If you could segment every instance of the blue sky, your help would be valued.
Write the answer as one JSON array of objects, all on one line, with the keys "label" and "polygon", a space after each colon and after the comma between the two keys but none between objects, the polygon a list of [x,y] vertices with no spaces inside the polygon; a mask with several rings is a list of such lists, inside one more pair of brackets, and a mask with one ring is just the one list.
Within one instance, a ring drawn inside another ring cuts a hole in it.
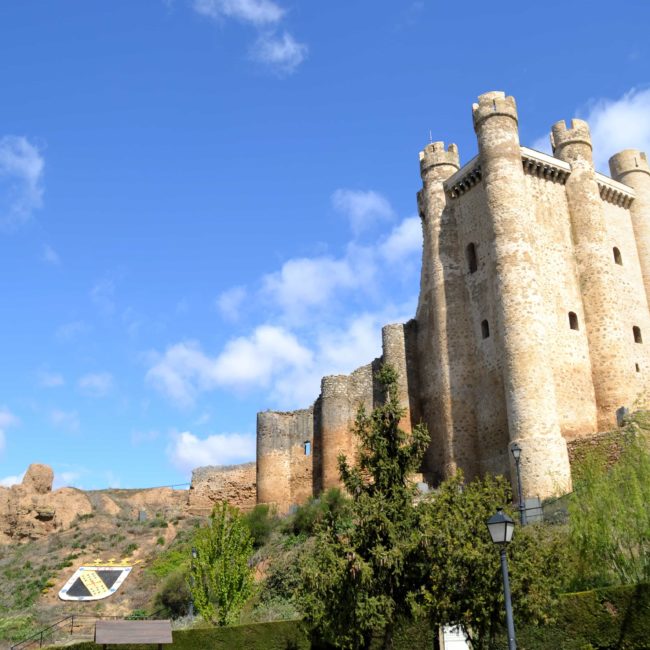
[{"label": "blue sky", "polygon": [[544,149],[552,122],[577,116],[591,120],[600,168],[612,153],[626,147],[650,149],[650,5],[644,0],[605,2],[487,3],[442,3],[431,1],[178,0],[129,2],[26,0],[0,3],[0,278],[0,480],[6,485],[18,480],[31,461],[52,464],[58,483],[90,488],[166,485],[187,482],[192,466],[252,460],[256,411],[307,406],[316,396],[322,374],[350,371],[380,353],[380,325],[413,317],[418,290],[421,238],[414,198],[419,184],[418,151],[432,138],[458,143],[463,162],[476,154],[470,105],[481,92],[499,89],[517,97],[522,143]]}]

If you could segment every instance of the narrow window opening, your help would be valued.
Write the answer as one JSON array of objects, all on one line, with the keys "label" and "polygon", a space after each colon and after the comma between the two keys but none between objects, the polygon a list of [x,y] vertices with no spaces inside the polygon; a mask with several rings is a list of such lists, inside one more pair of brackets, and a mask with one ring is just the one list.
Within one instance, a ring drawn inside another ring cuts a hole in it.
[{"label": "narrow window opening", "polygon": [[617,247],[613,247],[613,252],[614,260],[617,265],[622,265],[622,257],[620,251]]},{"label": "narrow window opening", "polygon": [[489,337],[490,335],[489,324],[487,320],[483,320],[481,324],[482,338],[485,339]]},{"label": "narrow window opening", "polygon": [[474,243],[470,243],[466,248],[466,254],[469,273],[472,274],[477,271],[478,266],[477,259],[476,248]]},{"label": "narrow window opening", "polygon": [[640,367],[638,363],[635,363],[635,368],[637,373],[640,372]]},{"label": "narrow window opening", "polygon": [[642,343],[642,337],[640,328],[638,326],[634,326],[633,329],[634,339],[635,343]]},{"label": "narrow window opening", "polygon": [[304,444],[304,452],[305,456],[310,456],[311,454],[311,442],[309,441],[305,441]]},{"label": "narrow window opening", "polygon": [[569,320],[570,328],[573,330],[579,330],[579,326],[577,314],[573,312],[569,312],[568,317],[569,315]]}]

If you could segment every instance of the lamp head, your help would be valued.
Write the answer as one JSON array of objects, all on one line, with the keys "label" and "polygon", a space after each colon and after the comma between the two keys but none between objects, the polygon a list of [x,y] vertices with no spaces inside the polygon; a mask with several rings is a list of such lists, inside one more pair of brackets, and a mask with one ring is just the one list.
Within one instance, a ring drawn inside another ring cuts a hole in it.
[{"label": "lamp head", "polygon": [[493,542],[498,545],[502,545],[510,543],[514,529],[514,522],[508,515],[504,513],[502,508],[497,508],[497,513],[488,519],[486,523]]},{"label": "lamp head", "polygon": [[516,462],[518,462],[520,458],[521,454],[521,447],[515,441],[511,447],[511,452]]}]

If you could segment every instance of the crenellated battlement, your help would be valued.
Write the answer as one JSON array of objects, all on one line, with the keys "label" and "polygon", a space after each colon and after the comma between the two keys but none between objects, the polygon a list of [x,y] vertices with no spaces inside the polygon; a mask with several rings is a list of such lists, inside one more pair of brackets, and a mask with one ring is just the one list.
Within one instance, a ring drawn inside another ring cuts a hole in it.
[{"label": "crenellated battlement", "polygon": [[419,154],[420,166],[422,178],[432,168],[438,166],[452,166],[459,170],[460,167],[459,152],[456,144],[452,143],[445,149],[445,144],[441,141],[429,143]]},{"label": "crenellated battlement", "polygon": [[514,97],[505,95],[503,91],[492,91],[478,96],[478,103],[474,103],[472,107],[473,121],[475,130],[477,130],[485,119],[496,116],[508,116],[518,123],[518,116],[516,104]]},{"label": "crenellated battlement", "polygon": [[563,157],[562,153],[565,148],[571,145],[578,145],[585,146],[592,150],[592,143],[590,131],[588,124],[583,120],[575,118],[571,120],[571,127],[569,128],[564,120],[560,120],[553,125],[550,138],[554,155],[558,157]]}]

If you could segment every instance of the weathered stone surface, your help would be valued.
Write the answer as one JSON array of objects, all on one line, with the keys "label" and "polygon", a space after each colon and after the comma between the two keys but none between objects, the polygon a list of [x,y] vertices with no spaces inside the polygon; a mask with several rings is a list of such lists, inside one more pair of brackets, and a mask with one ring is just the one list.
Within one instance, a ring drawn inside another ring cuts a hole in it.
[{"label": "weathered stone surface", "polygon": [[215,504],[226,501],[231,505],[245,511],[254,507],[256,503],[256,464],[252,462],[238,465],[226,466],[211,466],[201,467],[193,470],[191,486],[189,492],[188,509],[191,514],[210,514]]}]

